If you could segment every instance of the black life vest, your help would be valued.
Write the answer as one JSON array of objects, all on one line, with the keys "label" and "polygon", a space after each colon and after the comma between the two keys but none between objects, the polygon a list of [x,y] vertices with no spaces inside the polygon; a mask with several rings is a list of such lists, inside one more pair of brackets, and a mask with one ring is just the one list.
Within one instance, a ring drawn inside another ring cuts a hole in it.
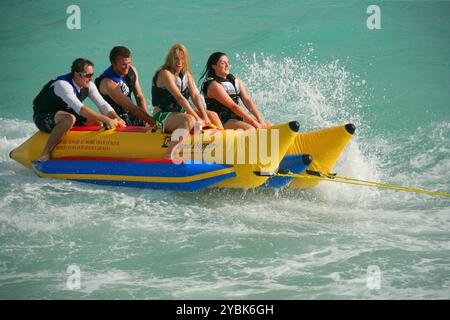
[{"label": "black life vest", "polygon": [[202,86],[202,93],[205,99],[208,111],[209,110],[215,111],[223,123],[230,119],[237,119],[242,120],[242,118],[235,114],[227,107],[215,99],[207,97],[207,90],[209,85],[212,81],[216,81],[222,85],[227,93],[233,101],[237,104],[239,104],[240,98],[240,91],[239,84],[233,74],[229,74],[225,79],[216,75],[206,78]]},{"label": "black life vest", "polygon": [[[157,87],[156,83],[158,75],[161,70],[160,68],[155,74],[152,81],[152,105],[155,107],[160,107],[161,111],[168,112],[183,112],[184,110],[167,88],[161,88]],[[179,74],[181,80],[176,81],[176,85],[180,90],[181,94],[187,99],[189,99],[190,95],[188,87],[188,79],[187,75],[182,72]]]},{"label": "black life vest", "polygon": [[56,81],[60,80],[68,82],[72,86],[74,93],[80,101],[84,100],[88,97],[89,93],[89,88],[87,87],[81,88],[79,92],[74,83],[73,82],[72,74],[70,73],[58,77],[54,80],[50,80],[41,90],[38,94],[33,101],[33,109],[35,113],[41,113],[63,111],[69,112],[73,114],[77,113],[65,103],[60,97],[55,94],[53,85]]},{"label": "black life vest", "polygon": [[111,80],[120,85],[121,90],[123,94],[127,96],[131,99],[131,94],[134,90],[136,83],[136,75],[134,71],[130,66],[130,68],[127,75],[123,77],[119,75],[113,70],[112,66],[108,67],[99,77],[95,79],[95,83],[100,93],[104,99],[108,102],[118,115],[122,117],[124,114],[128,114],[129,112],[116,103],[109,95],[104,95],[100,90],[100,83],[103,78],[107,78]]}]

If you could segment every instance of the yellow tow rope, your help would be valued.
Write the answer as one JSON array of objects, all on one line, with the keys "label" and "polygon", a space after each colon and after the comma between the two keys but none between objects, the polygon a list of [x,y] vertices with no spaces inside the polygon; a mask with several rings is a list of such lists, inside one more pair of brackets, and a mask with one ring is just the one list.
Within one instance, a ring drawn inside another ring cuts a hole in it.
[{"label": "yellow tow rope", "polygon": [[276,173],[275,172],[275,176],[301,178],[321,180],[341,183],[355,185],[374,187],[395,190],[432,195],[437,196],[450,197],[450,194],[446,193],[439,192],[407,187],[403,186],[387,184],[383,183],[364,180],[346,177],[335,174],[326,174],[316,171],[306,170],[307,175],[296,174],[289,171],[284,171]]}]

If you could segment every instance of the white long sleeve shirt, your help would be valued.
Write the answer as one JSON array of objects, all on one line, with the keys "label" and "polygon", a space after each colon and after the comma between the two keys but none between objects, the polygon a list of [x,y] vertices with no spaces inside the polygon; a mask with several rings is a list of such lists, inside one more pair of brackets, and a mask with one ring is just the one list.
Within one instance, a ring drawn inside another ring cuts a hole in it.
[{"label": "white long sleeve shirt", "polygon": [[[73,88],[69,82],[62,80],[57,80],[50,86],[54,88],[54,93],[59,97],[66,103],[68,107],[72,109],[78,114],[80,114],[80,110],[83,103],[79,100],[74,92]],[[89,82],[89,93],[88,97],[92,100],[102,114],[106,114],[115,110],[104,99],[99,92],[97,88],[93,82]],[[74,83],[75,86],[78,92],[82,89]]]}]

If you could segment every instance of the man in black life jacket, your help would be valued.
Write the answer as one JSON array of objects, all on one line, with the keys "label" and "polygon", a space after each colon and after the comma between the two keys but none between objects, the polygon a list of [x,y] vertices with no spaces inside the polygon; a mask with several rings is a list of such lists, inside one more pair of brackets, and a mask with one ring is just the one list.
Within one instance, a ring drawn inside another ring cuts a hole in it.
[{"label": "man in black life jacket", "polygon": [[[112,106],[118,115],[126,121],[127,125],[142,126],[147,122],[150,126],[154,126],[153,118],[147,113],[147,102],[140,85],[138,73],[135,67],[131,65],[132,61],[131,51],[127,48],[122,46],[116,46],[111,50],[109,58],[111,65],[94,81],[104,99]],[[135,95],[136,105],[131,98],[131,93]]]},{"label": "man in black life jacket", "polygon": [[[79,58],[73,61],[70,73],[57,77],[57,79],[49,81],[42,89],[33,101],[33,119],[37,127],[44,132],[50,133],[47,143],[38,160],[45,161],[50,159],[50,153],[68,131],[75,125],[83,125],[88,124],[88,120],[96,123],[103,122],[108,128],[112,128],[118,125],[125,126],[125,122],[120,118],[114,110],[102,97],[99,93],[95,85],[91,82],[94,73],[93,68],[93,63],[87,59]],[[88,97],[91,99],[100,111],[99,113],[86,106],[81,102]]]}]

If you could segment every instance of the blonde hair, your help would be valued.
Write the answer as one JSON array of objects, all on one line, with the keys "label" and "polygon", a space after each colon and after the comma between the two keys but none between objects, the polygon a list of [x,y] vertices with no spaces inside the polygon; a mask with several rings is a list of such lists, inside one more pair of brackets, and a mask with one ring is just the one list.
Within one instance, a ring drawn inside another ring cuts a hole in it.
[{"label": "blonde hair", "polygon": [[183,54],[184,60],[182,71],[186,74],[187,73],[191,73],[191,70],[189,64],[189,55],[187,50],[185,46],[181,44],[178,43],[171,46],[166,57],[165,62],[162,67],[162,69],[170,70],[168,71],[172,72],[173,68],[173,64],[175,56],[179,54]]}]

